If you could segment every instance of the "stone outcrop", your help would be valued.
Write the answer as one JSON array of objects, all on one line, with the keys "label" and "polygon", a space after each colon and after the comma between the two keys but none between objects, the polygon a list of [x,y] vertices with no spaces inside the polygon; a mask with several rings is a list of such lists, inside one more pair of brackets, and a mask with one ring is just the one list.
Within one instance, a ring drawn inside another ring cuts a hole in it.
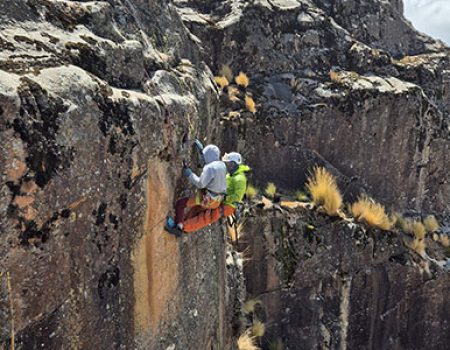
[{"label": "stone outcrop", "polygon": [[252,209],[251,214],[247,217],[240,242],[248,260],[244,267],[248,298],[262,301],[256,310],[257,317],[268,325],[263,343],[264,347],[281,338],[285,349],[445,349],[449,341],[449,318],[450,304],[445,292],[450,286],[449,274],[437,263],[446,257],[441,246],[427,237],[427,252],[436,260],[426,261],[406,248],[401,234],[388,233],[374,229],[368,230],[361,226],[335,219],[304,209],[284,209],[277,206],[270,210]]},{"label": "stone outcrop", "polygon": [[243,118],[225,123],[224,145],[227,150],[238,149],[257,170],[254,175],[256,182],[263,185],[268,181],[275,181],[285,189],[296,190],[303,186],[308,164],[299,155],[305,149],[318,153],[345,176],[356,179],[356,187],[364,189],[392,208],[405,209],[449,211],[449,174],[438,165],[446,163],[450,152],[448,106],[448,50],[443,44],[417,33],[403,17],[401,2],[367,1],[312,1],[278,0],[280,1],[229,2],[227,6],[218,4],[209,8],[198,6],[193,2],[178,1],[179,11],[186,24],[202,41],[207,49],[206,58],[217,74],[222,63],[229,65],[235,72],[244,71],[251,77],[250,89],[259,109],[254,118]]},{"label": "stone outcrop", "polygon": [[[445,166],[449,159],[450,66],[448,47],[415,31],[402,14],[402,1],[257,0],[253,1],[145,0],[70,1],[54,0],[0,1],[0,348],[8,348],[13,340],[17,349],[70,349],[235,350],[237,337],[247,324],[239,309],[246,296],[262,298],[264,305],[256,311],[268,326],[262,345],[280,336],[288,349],[335,348],[442,349],[449,343],[449,301],[442,292],[449,289],[449,276],[437,264],[407,251],[401,237],[365,229],[307,211],[253,209],[242,228],[246,285],[242,275],[243,258],[229,245],[223,222],[177,240],[162,229],[167,214],[187,184],[181,176],[182,161],[191,159],[189,139],[218,143],[224,151],[238,150],[253,169],[252,182],[261,185],[274,181],[283,192],[302,188],[309,168],[319,163],[333,170],[347,201],[364,191],[397,210],[450,211],[450,176]],[[234,102],[213,81],[223,63],[250,76],[250,86],[237,88]],[[256,104],[256,114],[246,109],[243,93],[251,94]],[[429,241],[433,258],[444,259],[443,253]]]},{"label": "stone outcrop", "polygon": [[0,267],[2,274],[0,282],[0,347],[8,347],[13,335],[18,349],[168,349],[227,349],[233,339],[226,326],[233,317],[234,289],[230,287],[240,282],[232,280],[225,267],[225,240],[219,225],[213,226],[202,234],[177,240],[163,232],[164,220],[184,184],[180,180],[181,160],[189,157],[189,145],[183,145],[182,138],[197,136],[210,141],[217,135],[217,94],[208,67],[201,62],[197,42],[184,27],[174,9],[163,2],[123,1],[77,2],[73,1],[21,0],[0,3],[0,135],[1,140]]}]

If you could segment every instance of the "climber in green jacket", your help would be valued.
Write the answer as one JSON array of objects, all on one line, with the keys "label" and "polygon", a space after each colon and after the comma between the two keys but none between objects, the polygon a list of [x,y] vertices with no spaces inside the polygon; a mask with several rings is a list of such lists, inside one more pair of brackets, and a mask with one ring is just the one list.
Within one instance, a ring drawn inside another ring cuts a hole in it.
[{"label": "climber in green jacket", "polygon": [[227,187],[225,200],[224,200],[219,208],[213,210],[211,214],[211,222],[214,222],[218,220],[222,217],[226,217],[235,214],[239,204],[241,203],[246,193],[247,183],[246,173],[251,170],[249,166],[242,164],[242,158],[240,154],[236,152],[231,152],[223,156],[222,161],[225,162],[228,172],[226,178]]}]

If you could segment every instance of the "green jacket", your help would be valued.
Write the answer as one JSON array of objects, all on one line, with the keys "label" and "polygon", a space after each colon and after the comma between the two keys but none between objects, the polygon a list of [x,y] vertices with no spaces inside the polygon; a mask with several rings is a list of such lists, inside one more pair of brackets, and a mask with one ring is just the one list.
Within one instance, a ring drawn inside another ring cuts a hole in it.
[{"label": "green jacket", "polygon": [[228,174],[226,176],[227,188],[227,192],[224,204],[236,208],[237,204],[241,202],[246,192],[247,183],[247,179],[245,173],[251,170],[247,165],[240,164],[238,168],[232,175]]}]

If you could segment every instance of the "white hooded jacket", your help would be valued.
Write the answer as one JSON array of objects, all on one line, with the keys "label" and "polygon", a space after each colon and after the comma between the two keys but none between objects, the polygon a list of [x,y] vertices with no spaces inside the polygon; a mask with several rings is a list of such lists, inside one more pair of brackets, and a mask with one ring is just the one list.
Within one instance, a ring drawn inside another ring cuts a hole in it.
[{"label": "white hooded jacket", "polygon": [[208,145],[203,149],[203,153],[206,165],[204,166],[200,177],[193,173],[189,176],[189,180],[193,185],[199,189],[206,189],[216,194],[222,194],[226,193],[226,174],[227,172],[225,163],[220,160],[220,151],[218,147],[214,145]]}]

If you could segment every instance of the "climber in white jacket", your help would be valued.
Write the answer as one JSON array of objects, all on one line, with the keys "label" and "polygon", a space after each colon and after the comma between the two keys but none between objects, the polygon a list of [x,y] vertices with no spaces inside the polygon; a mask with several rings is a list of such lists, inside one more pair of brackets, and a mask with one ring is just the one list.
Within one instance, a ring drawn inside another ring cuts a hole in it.
[{"label": "climber in white jacket", "polygon": [[[198,189],[193,196],[179,199],[176,204],[175,209],[175,220],[168,218],[165,230],[179,237],[183,232],[188,233],[196,231],[208,225],[212,222],[211,217],[211,211],[219,207],[223,199],[226,192],[226,175],[227,171],[225,163],[220,160],[220,151],[218,147],[214,145],[207,145],[202,152],[205,165],[200,176],[198,176],[188,167],[183,168],[183,173],[194,186]],[[189,212],[185,215],[185,208],[190,208]]]}]

